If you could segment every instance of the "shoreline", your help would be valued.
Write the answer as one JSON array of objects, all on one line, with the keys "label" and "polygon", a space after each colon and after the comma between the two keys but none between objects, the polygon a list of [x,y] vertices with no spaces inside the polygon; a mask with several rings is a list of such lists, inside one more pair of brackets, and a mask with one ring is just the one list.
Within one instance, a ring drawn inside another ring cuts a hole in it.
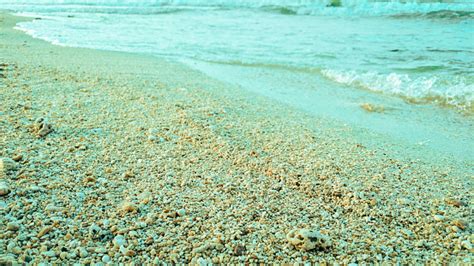
[{"label": "shoreline", "polygon": [[[472,257],[472,230],[469,215],[472,211],[472,173],[467,172],[473,165],[450,158],[430,161],[407,154],[392,152],[392,147],[360,142],[356,129],[331,121],[304,115],[281,104],[238,90],[179,64],[141,55],[54,46],[11,28],[19,19],[1,12],[0,57],[3,76],[0,85],[1,117],[0,158],[9,164],[2,169],[9,192],[0,197],[0,226],[9,230],[0,233],[0,262],[74,262],[89,263],[109,260],[115,262],[235,263],[306,262],[452,262],[470,263]],[[302,228],[317,230],[332,240],[329,249],[305,251],[297,249],[288,242],[287,233]],[[53,131],[39,138],[34,123],[41,117],[48,119]]]}]

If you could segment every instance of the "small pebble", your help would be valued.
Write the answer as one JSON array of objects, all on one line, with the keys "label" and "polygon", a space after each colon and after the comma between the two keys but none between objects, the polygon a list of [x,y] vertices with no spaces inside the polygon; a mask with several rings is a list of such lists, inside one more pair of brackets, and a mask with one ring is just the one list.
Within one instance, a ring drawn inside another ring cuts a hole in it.
[{"label": "small pebble", "polygon": [[68,253],[66,252],[61,252],[60,254],[60,258],[63,259],[63,260],[68,258]]},{"label": "small pebble", "polygon": [[16,231],[20,229],[20,225],[18,223],[14,222],[11,222],[7,224],[7,229],[11,231]]},{"label": "small pebble", "polygon": [[4,196],[8,195],[11,191],[10,188],[6,182],[0,182],[0,196]]},{"label": "small pebble", "polygon": [[182,216],[181,217],[186,215],[186,213],[185,209],[181,209],[177,211],[178,216]]},{"label": "small pebble", "polygon": [[85,258],[88,257],[89,254],[85,248],[80,248],[79,251],[79,255],[81,258]]},{"label": "small pebble", "polygon": [[51,251],[46,251],[42,253],[44,256],[49,257],[55,257],[56,255],[54,251],[50,250]]},{"label": "small pebble", "polygon": [[23,158],[24,157],[20,154],[18,155],[17,155],[13,157],[12,156],[13,161],[18,162],[22,160]]},{"label": "small pebble", "polygon": [[125,240],[124,236],[120,235],[117,235],[114,239],[113,241],[114,245],[114,246],[118,247],[123,246],[126,244],[126,240]]},{"label": "small pebble", "polygon": [[105,254],[102,258],[102,262],[107,263],[111,261],[111,260],[110,256],[106,255]]}]

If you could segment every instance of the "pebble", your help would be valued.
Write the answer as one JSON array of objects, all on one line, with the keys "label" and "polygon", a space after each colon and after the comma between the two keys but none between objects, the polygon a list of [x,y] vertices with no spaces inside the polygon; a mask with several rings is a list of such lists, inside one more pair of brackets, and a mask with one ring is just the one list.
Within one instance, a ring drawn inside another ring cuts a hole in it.
[{"label": "pebble", "polygon": [[446,218],[442,215],[434,215],[434,220],[440,222],[438,221],[442,221]]},{"label": "pebble", "polygon": [[111,261],[111,260],[110,256],[106,255],[105,254],[102,258],[102,262],[107,263]]},{"label": "pebble", "polygon": [[61,252],[60,254],[60,258],[63,259],[63,260],[68,258],[68,253],[66,252]]},{"label": "pebble", "polygon": [[132,212],[136,212],[138,208],[136,205],[130,202],[123,202],[121,207],[121,211],[125,213]]},{"label": "pebble", "polygon": [[56,257],[56,253],[54,251],[50,250],[51,251],[46,251],[42,253],[44,256],[49,257]]},{"label": "pebble", "polygon": [[18,162],[22,160],[23,158],[24,157],[20,154],[18,155],[17,155],[13,157],[12,158],[13,161]]},{"label": "pebble", "polygon": [[62,211],[62,208],[60,207],[55,206],[52,204],[50,204],[46,206],[45,211],[50,212],[57,212]]},{"label": "pebble", "polygon": [[88,257],[89,254],[85,248],[80,248],[79,251],[79,255],[81,258],[85,258]]},{"label": "pebble", "polygon": [[20,229],[20,225],[18,223],[14,222],[9,222],[7,225],[7,229],[11,231],[16,231]]},{"label": "pebble", "polygon": [[125,240],[124,236],[120,235],[117,235],[113,240],[113,242],[114,246],[119,247],[124,246],[126,244],[126,240]]},{"label": "pebble", "polygon": [[179,209],[177,212],[178,216],[182,216],[181,217],[186,215],[186,210],[184,209]]},{"label": "pebble", "polygon": [[0,179],[3,179],[7,177],[8,172],[15,170],[16,166],[16,162],[13,160],[9,158],[0,158]]},{"label": "pebble", "polygon": [[53,230],[53,227],[51,226],[47,226],[43,228],[42,228],[38,234],[37,237],[40,238],[48,233]]},{"label": "pebble", "polygon": [[6,182],[0,182],[0,196],[4,196],[8,195],[11,191],[10,188]]}]

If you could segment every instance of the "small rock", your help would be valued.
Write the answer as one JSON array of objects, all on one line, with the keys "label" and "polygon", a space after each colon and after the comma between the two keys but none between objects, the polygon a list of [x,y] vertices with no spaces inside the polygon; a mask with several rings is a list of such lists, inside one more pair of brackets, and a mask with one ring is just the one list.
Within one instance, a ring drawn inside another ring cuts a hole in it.
[{"label": "small rock", "polygon": [[111,260],[110,256],[106,255],[105,254],[102,258],[102,262],[107,263],[111,261]]},{"label": "small rock", "polygon": [[99,247],[95,248],[94,252],[100,254],[105,254],[107,251],[108,250],[104,247]]},{"label": "small rock", "polygon": [[48,204],[45,209],[45,211],[50,212],[58,212],[62,211],[62,208],[60,207],[58,207],[52,204]]},{"label": "small rock", "polygon": [[14,222],[11,222],[7,224],[7,229],[11,231],[18,231],[20,229],[20,225],[18,223]]},{"label": "small rock", "polygon": [[137,228],[143,228],[147,227],[147,223],[145,222],[137,222],[136,225]]},{"label": "small rock", "polygon": [[17,155],[13,157],[12,158],[13,161],[18,162],[22,160],[23,158],[24,157],[20,154],[18,155]]},{"label": "small rock", "polygon": [[452,220],[452,225],[453,225],[462,230],[465,230],[468,226],[467,222],[466,222],[462,220],[454,220],[453,222]]},{"label": "small rock", "polygon": [[11,191],[7,183],[5,182],[0,182],[0,196],[4,196],[8,195]]},{"label": "small rock", "polygon": [[132,257],[136,255],[136,252],[133,250],[127,249],[124,253],[125,256]]},{"label": "small rock", "polygon": [[9,158],[0,158],[0,172],[6,175],[7,173],[16,169],[16,162],[13,160]]},{"label": "small rock", "polygon": [[401,232],[406,238],[410,239],[414,237],[414,233],[411,230],[404,228],[400,230],[402,231]]},{"label": "small rock", "polygon": [[126,241],[123,235],[117,235],[113,240],[113,242],[114,246],[118,247],[123,246],[126,244]]},{"label": "small rock", "polygon": [[465,203],[459,200],[453,199],[447,199],[445,200],[446,204],[457,207],[461,207],[465,205]]},{"label": "small rock", "polygon": [[12,253],[16,255],[20,255],[22,253],[22,249],[18,246],[16,246],[12,249]]},{"label": "small rock", "polygon": [[184,209],[180,209],[177,211],[177,215],[181,217],[186,215],[186,210]]},{"label": "small rock", "polygon": [[60,254],[60,258],[63,259],[63,260],[68,258],[68,253],[66,252],[61,252]]},{"label": "small rock", "polygon": [[297,249],[305,251],[308,251],[316,248],[320,248],[324,249],[329,247],[333,244],[328,236],[324,235],[317,231],[313,231],[306,229],[294,229],[287,234],[287,241]]},{"label": "small rock", "polygon": [[101,229],[98,225],[94,224],[92,224],[89,229],[89,231],[90,235],[94,236],[100,234],[98,233],[102,230]]},{"label": "small rock", "polygon": [[88,257],[89,254],[85,248],[80,248],[79,251],[79,255],[81,258],[85,258]]},{"label": "small rock", "polygon": [[37,237],[40,238],[48,233],[53,230],[53,227],[51,226],[47,226],[43,228],[42,228],[38,234]]},{"label": "small rock", "polygon": [[123,202],[121,206],[121,211],[124,213],[132,212],[136,212],[138,208],[136,205],[130,202],[126,201],[127,202]]},{"label": "small rock", "polygon": [[6,178],[8,173],[16,169],[16,162],[13,160],[9,158],[0,158],[0,179],[4,179]]},{"label": "small rock", "polygon": [[446,218],[442,215],[434,215],[434,220],[440,222],[438,221],[442,221]]},{"label": "small rock", "polygon": [[42,252],[42,256],[43,255],[47,257],[56,257],[56,253],[53,251],[52,250],[48,251]]},{"label": "small rock", "polygon": [[233,254],[236,256],[240,256],[244,255],[246,251],[246,247],[242,245],[238,245],[234,247]]}]

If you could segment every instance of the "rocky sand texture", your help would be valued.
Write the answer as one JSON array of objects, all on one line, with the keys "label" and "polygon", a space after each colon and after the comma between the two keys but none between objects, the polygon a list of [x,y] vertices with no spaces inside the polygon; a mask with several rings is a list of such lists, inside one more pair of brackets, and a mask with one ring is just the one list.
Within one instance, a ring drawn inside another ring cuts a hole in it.
[{"label": "rocky sand texture", "polygon": [[121,262],[152,263],[204,263],[337,262],[341,263],[400,262],[472,263],[474,240],[472,214],[472,170],[448,159],[434,162],[395,154],[381,143],[377,148],[351,138],[351,129],[332,121],[307,116],[219,83],[180,65],[143,56],[52,46],[11,29],[18,19],[2,13],[0,23],[0,262],[101,263]]}]

